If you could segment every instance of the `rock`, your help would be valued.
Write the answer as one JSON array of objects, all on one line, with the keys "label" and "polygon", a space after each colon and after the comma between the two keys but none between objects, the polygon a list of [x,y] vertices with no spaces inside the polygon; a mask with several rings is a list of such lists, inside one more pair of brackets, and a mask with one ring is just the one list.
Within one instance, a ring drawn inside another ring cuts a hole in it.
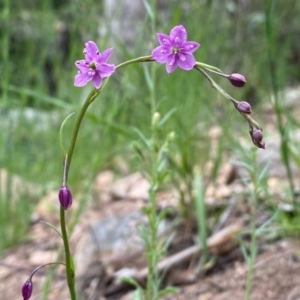
[{"label": "rock", "polygon": [[36,206],[35,213],[35,217],[36,219],[40,219],[42,218],[46,220],[52,219],[54,214],[58,220],[59,216],[59,212],[60,204],[58,198],[58,192],[50,191],[38,202],[40,203]]},{"label": "rock", "polygon": [[111,195],[112,195],[114,199],[122,199],[126,198],[135,199],[143,199],[147,200],[148,198],[148,190],[150,186],[149,182],[139,173],[133,173],[133,174],[117,180],[113,185],[111,189]]},{"label": "rock", "polygon": [[104,191],[108,191],[112,185],[114,180],[114,174],[111,170],[107,170],[97,175],[95,181],[94,186],[94,190],[97,191],[101,192]]},{"label": "rock", "polygon": [[57,258],[57,251],[42,251],[39,250],[32,252],[29,258],[30,265],[31,264],[37,266],[39,266],[48,263],[55,262]]},{"label": "rock", "polygon": [[[146,267],[145,247],[141,237],[140,227],[147,224],[147,219],[141,210],[136,210],[123,213],[117,211],[112,215],[95,222],[91,223],[87,230],[81,231],[81,233],[77,232],[75,236],[80,237],[77,243],[74,259],[76,267],[76,272],[79,288],[82,294],[87,295],[93,294],[98,297],[105,291],[104,286],[113,279],[120,269],[124,273],[124,268],[129,271]],[[159,230],[159,236],[168,235],[171,225],[165,219],[160,223]],[[96,287],[92,287],[90,283],[97,281]],[[116,204],[123,204],[120,202],[112,202]]]}]

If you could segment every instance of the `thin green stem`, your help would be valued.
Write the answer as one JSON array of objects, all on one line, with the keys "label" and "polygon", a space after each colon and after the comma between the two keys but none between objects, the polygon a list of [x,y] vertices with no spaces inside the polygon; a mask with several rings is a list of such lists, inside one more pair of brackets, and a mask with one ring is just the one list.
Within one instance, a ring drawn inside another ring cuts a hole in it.
[{"label": "thin green stem", "polygon": [[[208,255],[207,234],[207,223],[206,210],[206,206],[204,196],[204,194],[202,178],[199,171],[197,169],[195,176],[194,183],[196,195],[196,203],[197,220],[198,224],[199,240],[201,244],[203,250],[202,261],[205,265],[208,259]],[[201,267],[200,265],[199,271],[201,271]]]},{"label": "thin green stem", "polygon": [[199,66],[199,67],[207,69],[207,70],[212,72],[215,71],[221,74],[223,74],[221,70],[218,68],[201,62],[196,62],[195,66]]},{"label": "thin green stem", "polygon": [[259,184],[258,179],[258,171],[256,159],[256,149],[255,149],[252,154],[252,162],[253,168],[251,172],[251,179],[253,183],[254,186],[251,194],[252,194],[252,200],[253,214],[251,220],[251,233],[250,252],[247,263],[248,267],[247,279],[246,281],[245,298],[246,300],[250,300],[252,284],[253,280],[253,274],[254,264],[256,259],[257,253],[256,227],[257,218],[258,212],[258,188]]},{"label": "thin green stem", "polygon": [[65,217],[65,210],[61,205],[60,207],[60,219],[61,231],[64,245],[65,253],[66,265],[66,269],[67,281],[70,294],[72,300],[76,300],[76,296],[74,282],[75,276],[74,267],[71,255],[68,241],[68,237],[66,228]]},{"label": "thin green stem", "polygon": [[274,1],[272,0],[265,0],[265,22],[266,34],[268,50],[267,52],[270,71],[270,76],[272,88],[274,96],[274,108],[276,116],[277,125],[279,130],[280,136],[280,146],[282,159],[287,173],[289,183],[294,207],[296,207],[296,200],[295,189],[293,181],[293,176],[291,168],[289,149],[289,138],[283,123],[282,111],[278,95],[278,89],[279,83],[277,73],[277,64],[278,56],[275,52],[276,47],[274,47],[274,33],[272,21],[274,17],[273,15]]},{"label": "thin green stem", "polygon": [[151,57],[153,56],[143,56],[145,57],[141,57],[127,61],[120,64],[116,66],[116,71],[126,66],[134,63],[145,62],[151,62],[155,60]]},{"label": "thin green stem", "polygon": [[62,265],[67,266],[63,263],[59,262],[52,262],[54,263],[49,263],[36,267],[32,272],[29,278],[30,278],[31,280],[34,275],[38,270],[47,266],[54,265]]},{"label": "thin green stem", "polygon": [[250,254],[248,260],[248,268],[246,284],[245,297],[246,300],[249,300],[251,295],[251,291],[253,278],[253,272],[254,264],[256,259],[257,253],[256,233],[257,208],[257,205],[255,204],[253,210],[254,208],[254,210],[251,222],[251,235],[250,250]]},{"label": "thin green stem", "polygon": [[[159,184],[158,179],[158,154],[159,150],[157,132],[157,127],[159,116],[159,114],[155,112],[156,110],[156,97],[155,93],[156,89],[156,70],[155,65],[151,65],[151,84],[149,85],[150,97],[150,101],[152,121],[152,138],[151,136],[152,144],[151,159],[152,159],[151,182],[149,193],[150,202],[149,223],[150,236],[149,247],[148,251],[149,271],[147,280],[146,295],[146,299],[149,300],[156,299],[159,291],[159,287],[158,272],[157,267],[159,259],[158,247],[157,238],[157,233],[158,221],[156,209],[156,197],[157,189]],[[151,26],[152,36],[155,37],[156,19],[156,0],[152,0],[151,3],[151,10],[152,12],[150,16],[151,22]],[[150,55],[149,59],[154,60]]]},{"label": "thin green stem", "polygon": [[157,129],[155,124],[152,128],[152,149],[151,158],[152,162],[151,181],[151,185],[149,191],[150,204],[149,221],[150,239],[149,243],[148,256],[149,271],[148,275],[146,293],[146,299],[149,300],[155,299],[156,295],[158,291],[157,285],[158,281],[158,275],[157,268],[158,260],[157,237],[157,228],[158,222],[156,210],[156,194],[158,186],[158,176],[157,172],[158,166],[157,167],[158,159],[158,148]]},{"label": "thin green stem", "polygon": [[97,90],[92,90],[81,109],[74,128],[70,144],[68,152],[68,162],[66,172],[66,181],[68,177],[68,173],[71,163],[73,154],[77,138],[80,126],[84,116],[88,108],[92,101],[91,100],[97,92]]},{"label": "thin green stem", "polygon": [[[229,99],[236,108],[239,102],[232,97],[217,84],[203,69],[196,65],[195,64],[194,69],[195,69],[201,73],[202,73],[205,78],[210,82],[211,86],[217,90],[221,95],[227,99]],[[239,111],[239,112],[249,124],[250,125],[257,129],[260,129],[261,131],[261,126],[248,114],[243,113]]]}]

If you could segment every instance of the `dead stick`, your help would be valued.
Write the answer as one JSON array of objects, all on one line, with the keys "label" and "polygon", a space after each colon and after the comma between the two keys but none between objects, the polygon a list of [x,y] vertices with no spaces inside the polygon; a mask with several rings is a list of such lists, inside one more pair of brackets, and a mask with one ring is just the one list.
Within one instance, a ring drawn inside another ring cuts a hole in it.
[{"label": "dead stick", "polygon": [[[164,259],[158,264],[158,271],[160,272],[164,270],[168,270],[173,267],[190,259],[195,255],[201,254],[202,250],[202,245],[195,245],[185,249],[182,251]],[[217,249],[228,242],[233,240],[233,236],[242,230],[242,226],[238,224],[234,224],[227,227],[223,229],[216,233],[208,239],[208,246],[209,250]],[[147,267],[139,271],[134,271],[130,276],[139,282],[143,282],[147,277],[148,273],[148,269]],[[127,284],[119,281],[114,284],[115,285],[108,287],[104,294],[111,294],[119,291],[127,285]]]}]

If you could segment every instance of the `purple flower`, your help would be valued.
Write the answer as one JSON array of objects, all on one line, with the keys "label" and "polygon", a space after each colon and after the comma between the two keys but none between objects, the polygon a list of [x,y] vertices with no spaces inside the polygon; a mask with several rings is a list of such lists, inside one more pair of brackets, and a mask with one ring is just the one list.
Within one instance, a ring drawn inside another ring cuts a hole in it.
[{"label": "purple flower", "polygon": [[61,206],[66,210],[71,207],[72,203],[72,196],[70,191],[68,187],[66,186],[62,186],[59,191],[59,193],[58,195]]},{"label": "purple flower", "polygon": [[243,87],[245,85],[246,81],[245,77],[242,74],[234,73],[230,75],[229,76],[228,78],[232,85],[238,87]]},{"label": "purple flower", "polygon": [[33,286],[30,278],[29,280],[28,280],[23,284],[21,292],[22,292],[23,300],[29,300],[32,294]]},{"label": "purple flower", "polygon": [[186,70],[190,70],[195,66],[196,61],[192,53],[198,49],[200,45],[199,43],[191,41],[187,41],[187,33],[185,28],[181,25],[174,27],[171,31],[169,36],[163,33],[158,33],[157,38],[160,45],[152,51],[152,56],[155,61],[162,64],[166,63],[166,69],[167,73],[171,73],[175,70],[177,66],[182,69]]},{"label": "purple flower", "polygon": [[113,49],[108,49],[101,53],[99,51],[97,45],[92,41],[90,41],[85,44],[85,47],[83,52],[85,56],[85,60],[76,61],[75,65],[79,70],[78,74],[75,77],[74,85],[80,87],[85,85],[88,81],[92,80],[94,85],[96,89],[99,89],[101,86],[103,78],[111,76],[115,70],[115,65],[111,64],[107,64],[108,59],[109,59]]}]

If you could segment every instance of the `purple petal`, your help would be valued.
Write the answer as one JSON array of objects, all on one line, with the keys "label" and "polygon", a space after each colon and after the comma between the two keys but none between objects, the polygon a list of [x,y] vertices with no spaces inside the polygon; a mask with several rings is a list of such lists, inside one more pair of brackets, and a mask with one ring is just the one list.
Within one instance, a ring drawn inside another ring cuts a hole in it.
[{"label": "purple petal", "polygon": [[200,44],[196,42],[190,41],[186,42],[180,47],[181,52],[182,51],[183,51],[187,52],[192,53],[197,50],[200,46]]},{"label": "purple petal", "polygon": [[87,72],[89,68],[89,63],[85,60],[78,60],[80,61],[76,61],[75,64],[77,68],[83,72]]},{"label": "purple petal", "polygon": [[96,89],[99,89],[100,88],[102,83],[102,79],[98,73],[97,71],[92,80],[94,85]]},{"label": "purple petal", "polygon": [[85,44],[84,52],[86,60],[89,62],[96,60],[98,51],[98,47],[97,46],[93,41],[90,41]]},{"label": "purple petal", "polygon": [[106,63],[109,59],[112,53],[112,49],[113,50],[111,47],[110,49],[108,49],[97,55],[97,62],[100,63]]},{"label": "purple petal", "polygon": [[86,85],[86,83],[92,79],[92,77],[87,74],[89,73],[84,73],[78,72],[80,73],[76,74],[74,82],[74,85],[80,87]]},{"label": "purple petal", "polygon": [[187,70],[191,70],[194,66],[196,62],[196,61],[193,55],[189,53],[180,53],[179,55],[179,59],[177,61],[177,65],[182,69]]},{"label": "purple petal", "polygon": [[169,56],[173,53],[172,52],[171,48],[169,48],[162,46],[157,46],[152,52],[152,56],[154,60],[155,60],[159,63],[165,63],[169,61],[170,60]]},{"label": "purple petal", "polygon": [[111,76],[114,73],[115,69],[115,65],[111,64],[108,64],[104,63],[102,64],[98,67],[97,68],[98,73],[99,73],[102,78]]},{"label": "purple petal", "polygon": [[182,45],[186,42],[187,38],[187,33],[185,28],[181,25],[177,26],[176,26],[171,30],[170,35],[170,39],[173,44],[174,42],[176,46],[178,46]]},{"label": "purple petal", "polygon": [[170,46],[171,42],[170,44],[170,37],[167,35],[163,33],[157,33],[157,38],[159,43],[163,46],[163,45],[166,46]]},{"label": "purple petal", "polygon": [[177,65],[178,58],[176,54],[171,55],[173,56],[169,56],[169,60],[166,64],[166,69],[167,73],[171,73],[176,69]]}]

